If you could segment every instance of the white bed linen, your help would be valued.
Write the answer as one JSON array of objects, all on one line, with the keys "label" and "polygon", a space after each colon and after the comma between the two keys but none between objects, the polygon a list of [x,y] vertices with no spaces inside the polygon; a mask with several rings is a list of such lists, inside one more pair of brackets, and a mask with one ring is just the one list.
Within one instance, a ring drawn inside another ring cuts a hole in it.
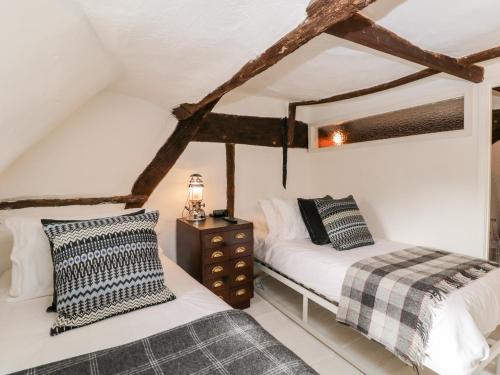
[{"label": "white bed linen", "polygon": [[176,300],[163,304],[150,307],[107,319],[94,324],[69,331],[54,337],[49,336],[49,330],[55,319],[55,314],[46,312],[52,297],[44,297],[16,303],[6,301],[10,278],[9,271],[0,277],[0,374],[8,373],[119,345],[131,342],[183,324],[213,313],[230,309],[228,305],[192,278],[173,262],[166,257],[162,257],[167,285],[178,296]]},{"label": "white bed linen", "polygon": [[[437,311],[427,347],[425,365],[440,374],[451,375],[471,374],[479,362],[489,356],[489,348],[485,339],[500,323],[500,268],[490,272],[485,276],[450,294],[441,308]],[[274,241],[266,240],[258,243],[255,249],[255,256],[277,270],[332,300],[339,301],[343,280],[349,266],[363,258],[391,252],[410,247],[410,245],[377,239],[375,245],[344,251],[336,251],[330,245],[318,246],[308,240]]]}]

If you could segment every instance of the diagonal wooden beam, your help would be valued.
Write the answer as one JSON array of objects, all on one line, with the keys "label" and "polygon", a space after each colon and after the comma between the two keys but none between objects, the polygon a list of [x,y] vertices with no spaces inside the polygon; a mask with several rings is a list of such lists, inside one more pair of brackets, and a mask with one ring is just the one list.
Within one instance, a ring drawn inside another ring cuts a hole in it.
[{"label": "diagonal wooden beam", "polygon": [[[398,79],[367,88],[339,94],[325,98],[314,100],[308,100],[292,102],[288,105],[295,107],[301,106],[316,105],[336,102],[363,96],[383,91],[397,87],[422,79],[441,73],[433,69],[426,69],[421,71],[408,75]],[[466,56],[462,58],[458,59],[462,64],[472,64],[500,57],[500,47],[495,47],[490,49]]]},{"label": "diagonal wooden beam", "polygon": [[460,60],[446,55],[425,50],[415,45],[391,31],[383,27],[378,25],[371,20],[359,14],[355,14],[350,18],[334,25],[326,31],[329,34],[397,57],[422,65],[440,72],[444,72],[457,77],[476,83],[482,82],[484,77],[484,69],[479,66],[462,63]]},{"label": "diagonal wooden beam", "polygon": [[472,64],[489,60],[500,57],[500,46],[478,52],[464,57],[459,59],[459,61],[463,64]]},{"label": "diagonal wooden beam", "polygon": [[210,93],[197,103],[193,104],[186,103],[179,106],[173,110],[173,114],[180,120],[186,119],[194,115],[198,110],[214,100],[219,99],[225,94],[243,84],[253,77],[266,70],[338,22],[345,20],[375,1],[376,0],[316,0],[309,7],[307,11],[308,17],[299,25],[295,29],[288,33],[270,47],[258,57],[246,63],[234,76]]},{"label": "diagonal wooden beam", "polygon": [[[211,111],[218,101],[217,99],[206,105],[192,117],[188,119],[180,121],[166,142],[160,149],[146,168],[140,175],[134,184],[132,190],[132,195],[146,195],[148,198],[164,177],[165,177],[197,133],[205,116]],[[146,200],[145,201],[136,203],[128,203],[125,208],[131,208],[142,207]]]}]

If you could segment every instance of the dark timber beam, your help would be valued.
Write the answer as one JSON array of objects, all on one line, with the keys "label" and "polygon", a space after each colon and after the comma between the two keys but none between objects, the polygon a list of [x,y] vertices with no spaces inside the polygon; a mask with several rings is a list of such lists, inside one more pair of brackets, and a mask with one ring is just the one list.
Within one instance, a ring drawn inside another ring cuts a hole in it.
[{"label": "dark timber beam", "polygon": [[288,113],[287,123],[288,131],[288,137],[287,135],[288,141],[288,146],[290,146],[293,144],[295,132],[296,122],[296,106],[289,106]]},{"label": "dark timber beam", "polygon": [[420,48],[394,33],[378,25],[371,20],[359,14],[355,14],[350,18],[334,25],[325,32],[335,36],[406,60],[422,65],[440,72],[444,72],[457,77],[476,83],[482,82],[484,77],[484,68],[475,65],[465,64],[458,59],[441,54],[427,51]]},{"label": "dark timber beam", "polygon": [[[277,118],[233,115],[217,113],[210,113],[204,119],[199,130],[192,140],[202,142],[229,143],[273,147],[282,147],[282,137],[283,118]],[[297,148],[308,148],[308,125],[298,120],[295,127],[295,133],[294,142],[288,147]]]},{"label": "dark timber beam", "polygon": [[193,104],[188,103],[182,104],[173,110],[173,114],[180,120],[184,120],[194,115],[198,110],[217,99],[219,99],[228,92],[240,86],[260,73],[266,70],[335,24],[349,18],[376,0],[316,0],[308,7],[307,12],[308,16],[301,24],[284,36],[259,56],[248,62],[231,78],[206,96],[202,100],[197,103]]},{"label": "dark timber beam", "polygon": [[[206,105],[193,116],[188,119],[180,121],[177,125],[175,129],[166,142],[160,149],[146,168],[140,175],[134,184],[132,190],[132,195],[146,195],[148,198],[160,182],[168,173],[187,146],[199,130],[204,117],[211,111],[218,101],[218,99]],[[126,208],[142,207],[145,202],[139,203],[127,203]]]},{"label": "dark timber beam", "polygon": [[88,205],[111,204],[142,204],[146,201],[148,197],[143,195],[127,195],[125,196],[102,197],[92,198],[37,198],[14,200],[8,200],[0,201],[0,210],[7,210],[28,208],[41,207],[56,207],[78,205]]},{"label": "dark timber beam", "polygon": [[357,90],[332,96],[330,97],[317,100],[309,100],[290,103],[293,106],[301,106],[322,104],[340,101],[380,92],[416,81],[440,73],[431,69],[426,69],[416,73],[391,81],[377,85],[364,89]]},{"label": "dark timber beam", "polygon": [[234,217],[235,207],[235,144],[225,144],[226,152],[226,169],[227,187],[226,191],[227,195],[227,206],[228,216]]},{"label": "dark timber beam", "polygon": [[[365,89],[357,90],[350,92],[339,94],[326,98],[315,100],[309,100],[293,102],[288,105],[298,107],[299,106],[316,105],[336,102],[363,96],[383,91],[397,87],[422,79],[441,73],[433,69],[426,69],[392,81],[384,83]],[[460,58],[459,61],[463,64],[472,64],[500,57],[500,46]]]}]

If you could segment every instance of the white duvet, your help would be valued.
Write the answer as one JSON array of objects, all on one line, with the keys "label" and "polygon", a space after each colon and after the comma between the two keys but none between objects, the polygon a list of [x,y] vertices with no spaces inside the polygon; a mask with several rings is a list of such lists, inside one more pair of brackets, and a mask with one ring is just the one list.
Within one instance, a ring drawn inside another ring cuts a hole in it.
[{"label": "white duvet", "polygon": [[[426,353],[429,357],[423,362],[426,366],[440,374],[447,375],[471,374],[480,362],[489,356],[489,347],[485,339],[500,323],[500,268],[489,273],[485,276],[450,294],[436,314]],[[301,240],[285,241],[278,240],[256,241],[255,256],[291,278],[335,301],[339,300],[344,276],[350,265],[363,258],[400,250],[412,246],[385,240],[376,240],[375,245],[344,251],[336,251],[330,245],[318,246],[306,239]]]},{"label": "white duvet", "polygon": [[177,299],[167,303],[150,307],[107,319],[94,324],[69,331],[54,337],[49,336],[49,330],[55,319],[55,314],[45,312],[53,297],[44,297],[16,303],[6,301],[9,284],[9,271],[0,277],[0,374],[5,374],[83,354],[131,342],[183,324],[213,313],[230,309],[230,306],[193,279],[178,266],[166,257],[162,257],[167,285],[176,294]]}]

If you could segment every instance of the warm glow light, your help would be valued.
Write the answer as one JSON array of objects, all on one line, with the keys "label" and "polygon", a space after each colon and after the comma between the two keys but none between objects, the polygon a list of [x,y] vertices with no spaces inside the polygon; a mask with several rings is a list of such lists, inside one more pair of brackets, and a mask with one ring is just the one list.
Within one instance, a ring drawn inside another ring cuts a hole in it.
[{"label": "warm glow light", "polygon": [[194,201],[202,201],[203,197],[203,187],[197,186],[191,186],[193,187],[189,187],[189,200]]},{"label": "warm glow light", "polygon": [[343,133],[339,131],[335,131],[333,135],[332,134],[332,139],[335,145],[342,145],[344,142],[344,137]]},{"label": "warm glow light", "polygon": [[199,201],[201,202],[203,198],[203,189],[204,187],[203,182],[201,178],[202,176],[198,174],[192,174],[190,177],[189,185],[188,190],[188,199],[191,201]]}]

